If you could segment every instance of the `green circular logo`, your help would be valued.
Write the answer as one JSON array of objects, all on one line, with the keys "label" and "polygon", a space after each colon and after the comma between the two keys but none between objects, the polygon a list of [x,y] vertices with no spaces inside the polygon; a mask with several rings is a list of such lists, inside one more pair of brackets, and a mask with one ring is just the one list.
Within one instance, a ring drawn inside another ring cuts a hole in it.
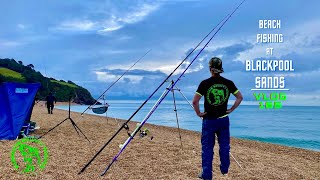
[{"label": "green circular logo", "polygon": [[227,100],[229,95],[229,91],[227,87],[223,84],[213,84],[208,90],[206,96],[206,98],[209,104],[212,105],[217,106],[223,104]]},{"label": "green circular logo", "polygon": [[13,147],[11,151],[11,160],[12,164],[17,171],[28,174],[32,175],[39,171],[43,170],[46,166],[48,161],[49,156],[48,154],[48,150],[44,143],[43,144],[40,140],[33,138],[25,138],[18,140]]}]

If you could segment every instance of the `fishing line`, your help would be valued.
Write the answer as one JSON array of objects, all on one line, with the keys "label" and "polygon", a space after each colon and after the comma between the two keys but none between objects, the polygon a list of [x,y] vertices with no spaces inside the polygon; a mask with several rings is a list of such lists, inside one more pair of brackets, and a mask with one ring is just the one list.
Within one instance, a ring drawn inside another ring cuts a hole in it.
[{"label": "fishing line", "polygon": [[103,97],[106,92],[113,86],[127,73],[142,59],[151,51],[151,49],[149,50],[141,57],[128,69],[115,81],[98,97],[95,101],[95,103],[87,107],[81,114],[82,115],[89,109],[93,106],[97,104],[99,99]]}]

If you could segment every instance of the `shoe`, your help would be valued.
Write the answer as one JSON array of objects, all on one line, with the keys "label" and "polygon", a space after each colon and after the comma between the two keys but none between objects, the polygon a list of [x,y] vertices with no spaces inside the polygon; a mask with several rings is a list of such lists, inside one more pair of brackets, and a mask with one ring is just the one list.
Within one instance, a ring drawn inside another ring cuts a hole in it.
[{"label": "shoe", "polygon": [[199,179],[208,180],[212,180],[210,179],[206,179],[202,177],[202,173],[198,174],[198,176]]},{"label": "shoe", "polygon": [[228,171],[221,171],[221,173],[223,176],[227,176],[228,175]]}]

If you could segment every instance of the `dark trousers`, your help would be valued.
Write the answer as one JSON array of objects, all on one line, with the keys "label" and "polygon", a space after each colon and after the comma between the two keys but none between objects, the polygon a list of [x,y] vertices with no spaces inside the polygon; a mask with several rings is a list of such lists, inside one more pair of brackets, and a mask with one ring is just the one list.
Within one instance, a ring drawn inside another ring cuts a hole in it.
[{"label": "dark trousers", "polygon": [[217,135],[219,146],[220,166],[220,170],[222,174],[224,174],[228,173],[228,171],[230,164],[230,158],[229,154],[230,150],[230,140],[229,121],[229,117],[223,117],[225,118],[213,119],[204,119],[202,123],[202,135],[201,139],[202,149],[202,177],[205,179],[212,179],[212,164],[214,155],[215,135]]},{"label": "dark trousers", "polygon": [[53,109],[54,107],[54,103],[47,103],[48,114],[52,114]]}]

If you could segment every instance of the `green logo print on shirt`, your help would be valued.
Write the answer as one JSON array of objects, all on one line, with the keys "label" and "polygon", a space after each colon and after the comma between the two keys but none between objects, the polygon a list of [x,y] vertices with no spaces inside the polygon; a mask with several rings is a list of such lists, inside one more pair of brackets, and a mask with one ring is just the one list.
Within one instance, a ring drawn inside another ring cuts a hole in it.
[{"label": "green logo print on shirt", "polygon": [[208,90],[206,96],[206,98],[209,104],[212,105],[217,106],[223,104],[228,99],[229,91],[227,87],[223,84],[213,84]]}]

